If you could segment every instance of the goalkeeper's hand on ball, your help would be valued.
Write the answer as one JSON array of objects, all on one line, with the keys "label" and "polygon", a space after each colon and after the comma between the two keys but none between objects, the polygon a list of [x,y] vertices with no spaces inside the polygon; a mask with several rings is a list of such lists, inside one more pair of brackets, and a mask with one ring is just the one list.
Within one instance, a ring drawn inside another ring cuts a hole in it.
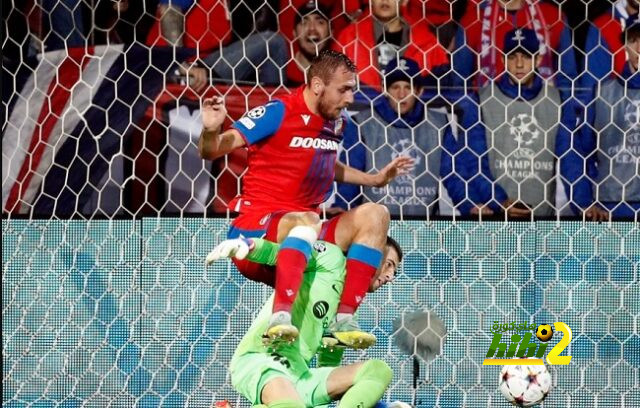
[{"label": "goalkeeper's hand on ball", "polygon": [[234,258],[240,260],[244,259],[252,248],[254,243],[248,239],[242,238],[231,239],[225,240],[218,244],[206,257],[206,265],[210,265],[218,259],[227,258]]}]

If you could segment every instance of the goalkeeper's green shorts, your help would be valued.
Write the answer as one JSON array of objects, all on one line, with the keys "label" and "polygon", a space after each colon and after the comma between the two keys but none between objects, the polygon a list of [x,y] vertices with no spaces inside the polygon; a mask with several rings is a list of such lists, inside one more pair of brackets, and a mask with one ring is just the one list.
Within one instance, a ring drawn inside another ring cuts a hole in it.
[{"label": "goalkeeper's green shorts", "polygon": [[261,394],[264,387],[270,380],[279,377],[284,377],[292,382],[299,395],[307,407],[314,407],[326,405],[332,401],[327,392],[326,385],[328,377],[335,367],[312,368],[301,376],[296,375],[270,355],[261,353],[249,353],[234,359],[231,369],[231,382],[236,391],[248,399],[251,403],[256,405],[261,403]]}]

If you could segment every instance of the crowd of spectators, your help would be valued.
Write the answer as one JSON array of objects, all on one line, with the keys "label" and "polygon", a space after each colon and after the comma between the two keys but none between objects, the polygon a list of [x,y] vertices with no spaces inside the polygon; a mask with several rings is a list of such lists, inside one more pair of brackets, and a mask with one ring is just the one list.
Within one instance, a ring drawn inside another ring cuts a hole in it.
[{"label": "crowd of spectators", "polygon": [[[550,216],[563,212],[598,220],[619,217],[637,217],[640,204],[640,77],[637,73],[640,44],[640,26],[637,0],[620,0],[591,21],[584,17],[580,29],[587,34],[580,40],[556,2],[536,0],[161,0],[153,2],[70,0],[29,0],[16,12],[4,15],[5,28],[20,15],[28,22],[24,42],[12,41],[20,55],[69,47],[94,45],[97,33],[103,42],[142,42],[151,47],[185,47],[195,50],[192,59],[176,67],[176,75],[198,93],[217,81],[291,87],[301,85],[312,57],[330,47],[345,53],[357,64],[360,86],[370,103],[352,115],[345,132],[343,159],[353,166],[369,172],[398,155],[411,155],[417,163],[412,175],[403,176],[386,188],[361,190],[352,186],[338,186],[335,206],[347,208],[365,201],[384,202],[394,214],[421,216],[438,213],[438,201],[445,192],[460,215],[508,214],[513,217]],[[557,201],[559,187],[565,193],[566,203]]]}]

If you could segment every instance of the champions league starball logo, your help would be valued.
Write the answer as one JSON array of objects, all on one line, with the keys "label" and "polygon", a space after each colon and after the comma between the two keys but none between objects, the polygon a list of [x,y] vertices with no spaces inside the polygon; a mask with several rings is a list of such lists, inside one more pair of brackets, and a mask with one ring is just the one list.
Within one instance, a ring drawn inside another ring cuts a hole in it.
[{"label": "champions league starball logo", "polygon": [[522,113],[515,116],[509,121],[510,133],[518,144],[518,151],[514,151],[514,158],[532,158],[535,153],[529,146],[533,144],[540,136],[541,132],[536,119],[532,116],[525,113]]},{"label": "champions league starball logo", "polygon": [[629,164],[633,164],[636,159],[640,156],[640,100],[625,100],[624,107],[625,134],[623,143],[612,146],[608,149],[607,154],[615,161],[619,163]]},{"label": "champions league starball logo", "polygon": [[639,113],[640,105],[640,100],[631,100],[630,103],[626,104],[625,105],[624,119],[629,129],[640,130],[640,111]]},{"label": "champions league starball logo", "polygon": [[[403,139],[396,142],[391,145],[392,150],[391,159],[393,160],[398,157],[402,156],[406,156],[410,157],[414,159],[414,169],[420,165],[422,158],[413,144],[411,140],[407,139]],[[397,182],[401,184],[412,184],[413,175],[410,173],[407,174],[403,175],[396,178]]]}]

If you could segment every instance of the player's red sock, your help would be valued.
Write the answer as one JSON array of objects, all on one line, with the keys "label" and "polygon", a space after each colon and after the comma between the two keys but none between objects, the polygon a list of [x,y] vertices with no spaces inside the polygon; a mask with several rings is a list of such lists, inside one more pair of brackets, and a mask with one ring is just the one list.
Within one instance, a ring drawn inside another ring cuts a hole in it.
[{"label": "player's red sock", "polygon": [[340,303],[337,312],[344,313],[353,314],[367,293],[371,280],[379,266],[382,259],[382,252],[377,249],[360,244],[353,243],[350,247],[347,255],[345,284],[343,289]]},{"label": "player's red sock", "polygon": [[311,252],[312,246],[318,236],[312,227],[300,226],[293,228],[282,243],[276,259],[276,268],[275,291],[273,308],[273,312],[285,311],[290,312],[296,297],[303,278],[303,273],[307,265]]}]

